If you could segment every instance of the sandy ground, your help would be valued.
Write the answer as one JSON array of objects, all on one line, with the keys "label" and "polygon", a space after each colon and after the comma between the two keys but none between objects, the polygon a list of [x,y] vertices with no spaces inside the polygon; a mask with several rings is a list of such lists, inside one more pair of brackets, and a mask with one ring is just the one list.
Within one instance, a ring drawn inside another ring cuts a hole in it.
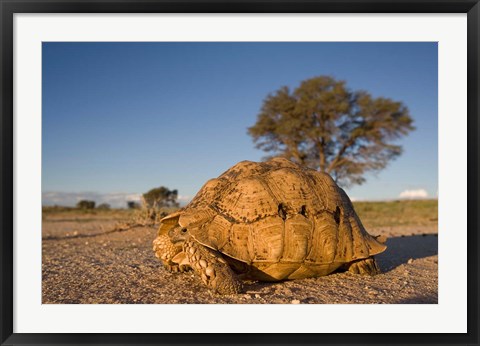
[{"label": "sandy ground", "polygon": [[176,304],[181,303],[286,304],[394,304],[405,303],[436,304],[438,300],[438,242],[436,226],[383,227],[369,230],[372,235],[387,235],[387,251],[376,257],[383,273],[373,277],[342,273],[333,274],[323,277],[275,283],[246,282],[244,294],[225,296],[213,294],[192,272],[175,274],[168,273],[154,256],[151,245],[156,233],[156,229],[140,227],[125,231],[101,234],[115,225],[114,221],[99,217],[83,215],[71,217],[45,217],[43,222],[42,297],[43,304],[114,304]]}]

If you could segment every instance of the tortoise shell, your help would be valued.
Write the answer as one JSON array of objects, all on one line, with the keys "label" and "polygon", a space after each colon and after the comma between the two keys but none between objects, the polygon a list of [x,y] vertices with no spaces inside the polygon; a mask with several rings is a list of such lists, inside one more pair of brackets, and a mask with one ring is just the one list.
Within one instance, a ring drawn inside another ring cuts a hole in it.
[{"label": "tortoise shell", "polygon": [[235,165],[215,179],[209,180],[188,205],[179,211],[162,219],[159,234],[164,234],[175,224],[188,229],[192,237],[202,245],[218,251],[228,259],[233,259],[247,264],[250,268],[250,277],[266,281],[274,281],[327,275],[347,263],[370,257],[384,251],[386,246],[367,233],[357,215],[349,198],[328,174],[302,167],[286,159],[276,158],[264,162],[243,161]]}]

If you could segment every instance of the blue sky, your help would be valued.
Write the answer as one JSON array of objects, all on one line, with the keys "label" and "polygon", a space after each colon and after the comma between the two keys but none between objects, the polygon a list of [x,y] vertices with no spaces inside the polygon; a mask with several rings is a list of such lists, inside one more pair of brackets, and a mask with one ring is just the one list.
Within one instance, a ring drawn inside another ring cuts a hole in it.
[{"label": "blue sky", "polygon": [[403,155],[378,174],[369,174],[365,184],[347,189],[347,193],[355,199],[369,200],[394,199],[403,196],[427,195],[435,199],[438,185],[437,43],[294,43],[67,43],[53,42],[42,44],[42,187],[44,204],[73,204],[80,198],[91,198],[123,207],[125,200],[162,185],[179,191],[182,200],[188,201],[208,179],[215,177],[240,160],[258,161],[267,154],[257,149],[247,131],[255,122],[264,98],[284,85],[295,88],[302,80],[321,75],[329,75],[342,80],[353,90],[363,89],[375,96],[381,96],[404,102],[410,110],[416,130],[399,141],[404,149]]}]

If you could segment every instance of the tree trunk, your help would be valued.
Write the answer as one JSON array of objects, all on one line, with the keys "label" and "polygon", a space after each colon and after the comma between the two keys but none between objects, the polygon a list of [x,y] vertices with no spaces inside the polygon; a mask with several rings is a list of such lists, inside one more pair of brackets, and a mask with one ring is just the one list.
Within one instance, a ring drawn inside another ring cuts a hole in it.
[{"label": "tree trunk", "polygon": [[318,144],[319,158],[319,171],[324,172],[325,172],[326,166],[326,161],[324,149],[324,144],[323,137]]}]

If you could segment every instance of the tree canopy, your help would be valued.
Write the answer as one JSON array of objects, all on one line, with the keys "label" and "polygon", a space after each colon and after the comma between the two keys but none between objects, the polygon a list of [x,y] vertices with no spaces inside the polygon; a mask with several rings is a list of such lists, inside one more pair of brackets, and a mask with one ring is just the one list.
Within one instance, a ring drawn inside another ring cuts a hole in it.
[{"label": "tree canopy", "polygon": [[141,207],[139,202],[134,201],[127,201],[127,208],[130,209],[139,209]]},{"label": "tree canopy", "polygon": [[143,194],[144,202],[150,207],[159,207],[157,208],[166,207],[178,207],[177,197],[178,197],[178,190],[170,190],[163,186],[156,188],[154,188]]},{"label": "tree canopy", "polygon": [[95,201],[87,200],[80,200],[76,205],[77,208],[82,209],[94,209],[96,204]]},{"label": "tree canopy", "polygon": [[103,203],[99,205],[98,204],[97,209],[108,210],[111,208],[110,204],[106,203]]},{"label": "tree canopy", "polygon": [[257,147],[275,156],[282,156],[300,164],[328,173],[341,185],[361,184],[365,181],[364,174],[369,171],[378,171],[386,167],[389,161],[399,156],[402,152],[402,148],[396,141],[414,129],[408,108],[401,102],[382,97],[373,98],[367,91],[352,91],[346,85],[345,81],[339,81],[327,75],[304,80],[293,92],[287,87],[282,87],[265,98],[256,123],[247,130]]}]

